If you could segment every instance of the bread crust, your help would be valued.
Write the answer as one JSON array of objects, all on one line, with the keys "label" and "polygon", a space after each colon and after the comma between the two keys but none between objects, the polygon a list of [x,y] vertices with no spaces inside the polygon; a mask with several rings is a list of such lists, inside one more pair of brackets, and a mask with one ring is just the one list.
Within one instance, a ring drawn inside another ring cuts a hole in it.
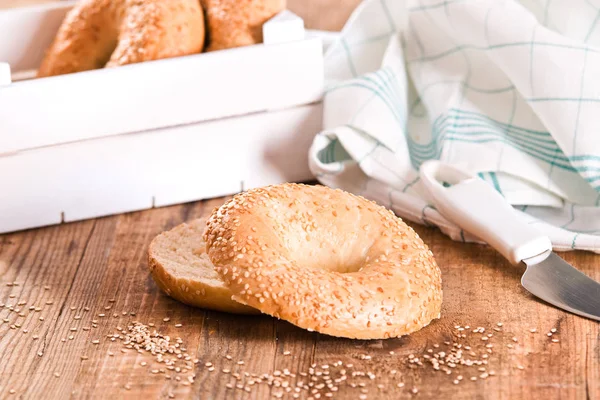
[{"label": "bread crust", "polygon": [[262,43],[262,25],[269,19],[286,8],[286,0],[201,0],[205,13],[208,33],[208,45],[205,51],[213,51]]},{"label": "bread crust", "polygon": [[232,293],[223,283],[214,270],[205,252],[205,244],[202,236],[206,225],[206,218],[201,218],[180,225],[155,237],[148,248],[148,265],[152,277],[160,289],[169,296],[183,303],[196,307],[231,313],[244,314],[260,314],[257,310],[239,303],[231,299]]},{"label": "bread crust", "polygon": [[267,314],[284,319],[300,327],[334,336],[365,339],[377,339],[403,336],[419,330],[440,316],[442,300],[441,274],[432,253],[414,231],[390,211],[359,196],[321,186],[283,184],[252,190],[239,194],[212,213],[205,232],[207,254],[225,283],[234,294],[234,299],[256,308]]},{"label": "bread crust", "polygon": [[67,14],[52,43],[46,52],[38,71],[38,77],[44,77],[78,72],[106,67],[112,67],[197,53],[203,49],[205,33],[203,13],[198,0],[80,0]]}]

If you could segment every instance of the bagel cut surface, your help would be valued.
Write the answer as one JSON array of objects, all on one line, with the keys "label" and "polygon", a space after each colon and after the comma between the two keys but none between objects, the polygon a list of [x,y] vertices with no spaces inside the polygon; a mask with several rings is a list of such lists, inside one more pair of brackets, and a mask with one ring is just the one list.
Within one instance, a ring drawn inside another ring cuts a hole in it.
[{"label": "bagel cut surface", "polygon": [[203,235],[206,225],[206,218],[200,218],[189,222],[181,224],[170,230],[157,235],[152,241],[148,249],[148,264],[152,278],[160,289],[169,296],[185,304],[206,309],[241,314],[260,314],[257,310],[241,304],[231,299],[232,294],[215,270],[206,253]]},{"label": "bagel cut surface", "polygon": [[303,328],[334,336],[364,339],[377,339],[403,336],[419,330],[440,316],[442,300],[441,275],[432,253],[414,231],[390,211],[359,196],[326,187],[295,184],[282,184],[251,190],[237,195],[212,213],[205,232],[206,251],[215,268],[233,294],[233,299]]}]

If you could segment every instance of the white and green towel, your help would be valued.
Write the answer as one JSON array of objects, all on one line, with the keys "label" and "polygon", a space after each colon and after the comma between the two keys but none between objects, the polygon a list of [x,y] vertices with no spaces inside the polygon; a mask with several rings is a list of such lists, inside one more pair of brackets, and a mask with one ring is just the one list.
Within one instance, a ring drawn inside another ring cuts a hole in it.
[{"label": "white and green towel", "polygon": [[312,171],[321,183],[360,194],[392,209],[401,217],[419,223],[437,226],[454,240],[469,241],[475,240],[439,214],[427,201],[418,178],[418,167],[426,159],[440,159],[477,173],[551,238],[556,250],[582,249],[600,252],[600,0],[532,0],[528,1],[496,0],[366,0],[354,13],[336,41],[326,51],[327,90],[324,99],[324,129],[315,138],[309,156]]}]

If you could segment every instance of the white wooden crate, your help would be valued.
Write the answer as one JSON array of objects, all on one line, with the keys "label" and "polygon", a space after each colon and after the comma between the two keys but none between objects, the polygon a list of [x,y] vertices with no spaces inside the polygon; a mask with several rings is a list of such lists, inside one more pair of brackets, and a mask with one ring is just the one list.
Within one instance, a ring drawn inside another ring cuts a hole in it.
[{"label": "white wooden crate", "polygon": [[[303,181],[311,178],[307,163],[308,149],[313,136],[321,127],[321,98],[323,87],[322,42],[317,38],[305,39],[301,21],[288,11],[265,24],[265,44],[47,78],[16,81],[0,87],[0,233],[231,194],[246,188],[288,181]],[[72,1],[57,4],[0,12],[0,60],[11,65],[14,77],[36,67]]]}]

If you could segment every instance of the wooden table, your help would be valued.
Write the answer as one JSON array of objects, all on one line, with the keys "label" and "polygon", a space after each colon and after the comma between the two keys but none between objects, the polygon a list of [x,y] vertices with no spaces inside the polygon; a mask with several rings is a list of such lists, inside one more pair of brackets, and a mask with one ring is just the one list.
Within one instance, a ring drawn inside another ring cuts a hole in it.
[{"label": "wooden table", "polygon": [[[503,399],[600,399],[600,324],[562,312],[538,301],[520,287],[521,268],[511,266],[495,252],[484,246],[453,242],[434,229],[414,226],[435,255],[443,274],[444,303],[442,318],[408,338],[369,341],[345,340],[312,333],[266,316],[237,316],[191,308],[174,301],[159,291],[147,272],[146,249],[153,236],[180,223],[207,214],[224,199],[212,200],[56,226],[0,236],[0,339],[0,398],[161,398],[240,399],[293,398],[284,387],[260,383],[243,373],[268,375],[295,388],[298,382],[313,383],[308,391],[300,388],[300,396],[324,399],[478,398]],[[194,368],[190,371],[169,370],[148,352],[123,351],[123,341],[107,337],[135,321],[151,324],[174,343],[179,336]],[[309,27],[338,29],[357,0],[344,1],[345,7],[332,9],[336,1],[306,2],[290,1],[291,7],[307,18]],[[582,252],[562,254],[570,263],[600,281],[600,256]],[[436,357],[443,359],[460,345],[464,360],[471,359],[482,365],[441,365],[437,371],[429,360]],[[193,383],[185,384],[193,372]]]}]

